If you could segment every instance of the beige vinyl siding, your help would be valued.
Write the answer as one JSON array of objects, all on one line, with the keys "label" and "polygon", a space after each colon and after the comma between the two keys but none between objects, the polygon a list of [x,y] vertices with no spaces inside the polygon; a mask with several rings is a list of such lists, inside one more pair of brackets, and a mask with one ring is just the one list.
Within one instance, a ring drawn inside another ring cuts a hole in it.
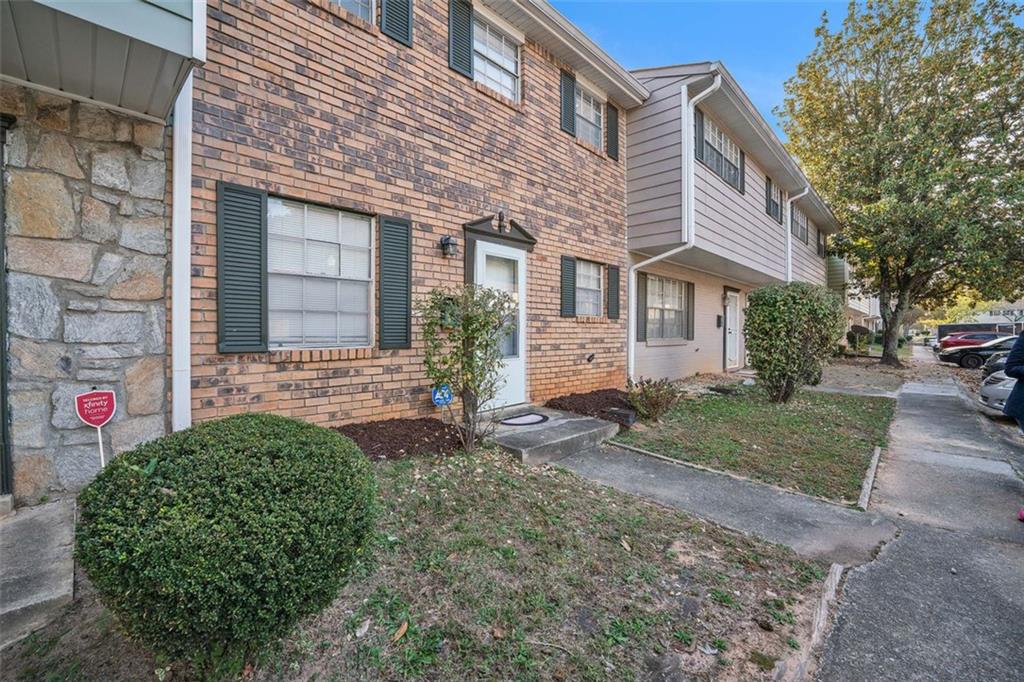
[{"label": "beige vinyl siding", "polygon": [[815,284],[823,285],[827,284],[826,269],[826,260],[817,254],[817,237],[818,231],[817,227],[812,221],[808,220],[808,243],[804,244],[802,240],[793,236],[793,279],[797,281],[803,281]]},{"label": "beige vinyl siding", "polygon": [[683,159],[682,134],[682,87],[687,79],[674,76],[663,78],[654,78],[645,83],[652,94],[644,105],[629,112],[627,124],[628,149],[627,154],[627,221],[631,246],[635,248],[679,242],[683,223],[682,171]]},{"label": "beige vinyl siding", "polygon": [[[700,161],[695,162],[695,213],[697,244],[703,249],[776,278],[784,280],[786,255],[785,250],[786,228],[765,212],[765,197],[766,175],[748,154],[745,158],[745,192],[741,193],[718,176]],[[716,121],[728,135],[730,130]],[[705,113],[706,118],[713,119]]]},{"label": "beige vinyl siding", "polygon": [[[739,318],[741,331],[746,306],[746,296],[750,289],[747,285],[662,261],[642,270],[650,274],[694,283],[694,339],[683,340],[667,345],[660,340],[637,343],[635,357],[635,375],[639,377],[679,379],[699,373],[718,373],[723,371],[724,361],[724,329],[717,327],[717,315],[724,315],[723,299],[724,287],[729,286],[740,291],[740,305]],[[745,342],[741,332],[740,337],[740,358],[745,358]],[[631,254],[633,263],[643,260],[643,256]],[[638,305],[638,314],[644,314]]]}]

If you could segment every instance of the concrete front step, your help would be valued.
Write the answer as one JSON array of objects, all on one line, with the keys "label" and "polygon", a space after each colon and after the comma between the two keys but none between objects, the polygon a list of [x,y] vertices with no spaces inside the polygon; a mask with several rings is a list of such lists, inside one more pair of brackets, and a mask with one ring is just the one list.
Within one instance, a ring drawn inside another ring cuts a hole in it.
[{"label": "concrete front step", "polygon": [[539,413],[548,417],[548,421],[536,425],[520,426],[499,425],[492,439],[503,448],[520,457],[523,463],[532,466],[557,461],[567,456],[593,448],[616,434],[619,428],[617,424],[599,419],[542,407],[525,407],[519,410],[505,412],[504,417],[528,413]]},{"label": "concrete front step", "polygon": [[67,498],[53,502],[16,509],[14,513],[0,519],[0,649],[18,640],[52,620],[73,597],[73,549],[75,514],[75,499]]}]

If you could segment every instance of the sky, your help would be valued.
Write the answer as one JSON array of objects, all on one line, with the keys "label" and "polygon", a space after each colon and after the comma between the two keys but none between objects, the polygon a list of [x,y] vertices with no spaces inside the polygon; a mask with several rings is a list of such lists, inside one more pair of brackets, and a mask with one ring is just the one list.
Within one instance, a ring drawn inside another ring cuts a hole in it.
[{"label": "sky", "polygon": [[772,109],[783,102],[785,80],[795,73],[796,66],[815,46],[814,30],[820,22],[822,13],[827,10],[833,27],[842,21],[847,7],[846,1],[800,0],[781,2],[770,0],[731,0],[709,1],[669,0],[553,0],[553,5],[622,65],[629,69],[702,61],[721,61],[765,117],[782,136]]}]

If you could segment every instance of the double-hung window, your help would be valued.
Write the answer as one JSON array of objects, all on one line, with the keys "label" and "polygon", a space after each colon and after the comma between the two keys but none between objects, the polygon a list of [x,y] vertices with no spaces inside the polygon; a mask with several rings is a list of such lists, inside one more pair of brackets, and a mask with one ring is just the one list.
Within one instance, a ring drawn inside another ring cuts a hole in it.
[{"label": "double-hung window", "polygon": [[686,309],[686,283],[678,280],[647,275],[646,328],[648,339],[679,339],[688,337],[687,324],[688,316]]},{"label": "double-hung window", "polygon": [[781,188],[769,178],[766,178],[766,196],[765,194],[766,204],[765,208],[767,214],[772,217],[781,224],[783,222],[782,209],[783,198]]},{"label": "double-hung window", "polygon": [[368,22],[372,22],[373,8],[372,0],[331,0],[353,14]]},{"label": "double-hung window", "polygon": [[827,251],[827,237],[820,229],[816,229],[816,241],[817,255],[822,258],[826,257]]},{"label": "double-hung window", "polygon": [[701,157],[705,164],[724,180],[737,189],[743,192],[743,170],[742,153],[739,148],[714,121],[701,115],[704,146]]},{"label": "double-hung window", "polygon": [[602,148],[603,102],[594,95],[586,90],[577,82],[575,88],[575,99],[576,137],[598,149]]},{"label": "double-hung window", "polygon": [[372,247],[373,220],[367,216],[271,197],[267,200],[267,253],[268,271],[267,294],[268,339],[270,347],[358,347],[371,345]]},{"label": "double-hung window", "polygon": [[473,76],[475,81],[487,87],[510,100],[519,101],[519,46],[512,38],[478,15],[474,15],[473,34]]},{"label": "double-hung window", "polygon": [[808,224],[806,216],[798,207],[794,206],[792,211],[791,220],[791,231],[794,236],[807,244],[809,239],[808,232]]},{"label": "double-hung window", "polygon": [[603,291],[602,280],[602,265],[590,261],[578,260],[576,267],[576,316],[602,316]]}]

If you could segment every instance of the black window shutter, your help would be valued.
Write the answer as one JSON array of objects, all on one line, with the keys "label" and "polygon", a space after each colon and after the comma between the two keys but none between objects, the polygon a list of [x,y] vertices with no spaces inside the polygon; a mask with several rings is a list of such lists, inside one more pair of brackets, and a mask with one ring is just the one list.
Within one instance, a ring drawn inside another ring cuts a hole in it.
[{"label": "black window shutter", "polygon": [[741,149],[740,154],[739,177],[739,184],[738,188],[741,193],[745,193],[745,154]]},{"label": "black window shutter", "polygon": [[609,103],[606,107],[607,126],[606,137],[606,150],[609,157],[615,160],[619,160],[619,129],[618,110]]},{"label": "black window shutter", "polygon": [[704,121],[703,114],[700,109],[695,109],[695,137],[694,144],[695,158],[699,160],[704,160]]},{"label": "black window shutter", "polygon": [[379,348],[384,349],[410,348],[411,344],[411,254],[412,240],[411,221],[399,218],[382,217],[380,221],[379,326]]},{"label": "black window shutter", "polygon": [[610,319],[618,319],[620,314],[620,271],[619,267],[610,265],[607,269],[607,317]]},{"label": "black window shutter", "polygon": [[686,283],[686,340],[694,340],[695,308],[695,285],[692,283]]},{"label": "black window shutter", "polygon": [[637,311],[636,318],[636,340],[639,342],[647,342],[647,275],[644,273],[638,273],[637,278],[637,289],[636,294],[637,302],[636,307]]},{"label": "black window shutter", "polygon": [[561,256],[561,296],[560,300],[562,317],[576,317],[576,259],[571,256]]},{"label": "black window shutter", "polygon": [[561,71],[560,76],[560,90],[561,94],[560,113],[560,122],[562,130],[572,135],[576,135],[576,126],[575,97],[576,82],[574,76],[565,71]]},{"label": "black window shutter", "polygon": [[218,351],[223,353],[267,351],[266,303],[267,299],[267,248],[266,233],[267,193],[259,190],[221,182],[217,186],[217,213]]},{"label": "black window shutter", "polygon": [[381,32],[407,46],[412,47],[413,21],[413,0],[382,0],[381,9]]},{"label": "black window shutter", "polygon": [[774,218],[774,213],[772,209],[771,203],[772,187],[772,182],[770,178],[766,177],[765,184],[765,212]]},{"label": "black window shutter", "polygon": [[473,35],[474,27],[472,3],[468,0],[449,0],[449,64],[452,69],[468,77],[473,78]]}]

